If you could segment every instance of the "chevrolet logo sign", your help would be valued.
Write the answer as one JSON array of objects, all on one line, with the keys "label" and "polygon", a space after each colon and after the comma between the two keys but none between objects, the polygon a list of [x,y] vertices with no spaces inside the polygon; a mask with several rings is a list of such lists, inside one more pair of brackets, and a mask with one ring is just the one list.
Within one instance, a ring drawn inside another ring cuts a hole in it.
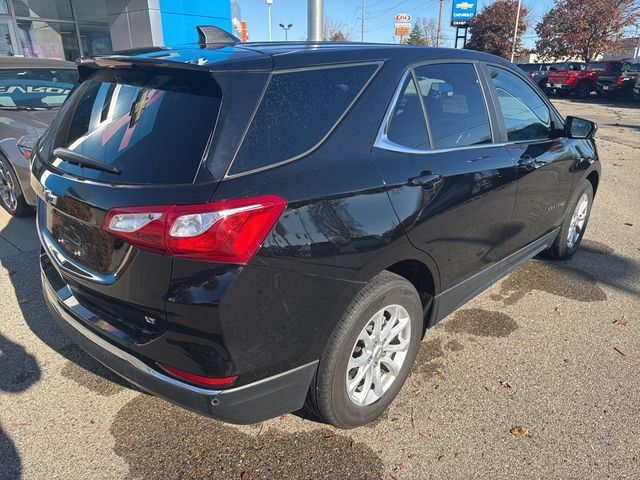
[{"label": "chevrolet logo sign", "polygon": [[465,10],[472,8],[473,8],[474,4],[472,3],[466,2],[456,3],[456,8],[460,9]]}]

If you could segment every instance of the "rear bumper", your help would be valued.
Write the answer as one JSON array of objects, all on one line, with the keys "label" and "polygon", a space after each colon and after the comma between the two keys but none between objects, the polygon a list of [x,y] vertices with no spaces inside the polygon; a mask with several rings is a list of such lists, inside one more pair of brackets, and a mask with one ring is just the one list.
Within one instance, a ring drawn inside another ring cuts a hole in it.
[{"label": "rear bumper", "polygon": [[630,93],[633,88],[633,84],[621,84],[623,85],[617,84],[607,83],[603,84],[598,82],[597,89],[599,93],[615,94],[624,93]]},{"label": "rear bumper", "polygon": [[563,91],[568,91],[572,90],[576,87],[575,86],[570,84],[565,83],[559,84],[553,83],[548,81],[546,85],[548,89]]},{"label": "rear bumper", "polygon": [[271,377],[235,388],[220,390],[203,389],[180,381],[157,370],[138,357],[131,354],[91,330],[83,320],[83,309],[66,285],[55,290],[42,268],[41,273],[45,301],[57,324],[81,348],[101,363],[140,388],[198,413],[232,423],[244,424],[257,422],[299,409],[303,406],[311,379],[316,369],[317,361],[309,363]]}]

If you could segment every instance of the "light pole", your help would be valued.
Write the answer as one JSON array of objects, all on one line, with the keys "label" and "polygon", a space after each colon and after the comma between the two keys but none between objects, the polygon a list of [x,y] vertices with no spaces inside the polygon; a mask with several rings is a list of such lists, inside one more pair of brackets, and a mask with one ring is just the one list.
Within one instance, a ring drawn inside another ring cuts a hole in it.
[{"label": "light pole", "polygon": [[365,0],[361,0],[361,42],[364,43],[364,38],[365,18]]},{"label": "light pole", "polygon": [[273,0],[266,0],[266,4],[268,9],[268,23],[269,37],[269,41],[272,41],[272,24],[271,7],[273,3]]},{"label": "light pole", "polygon": [[324,6],[324,0],[308,0],[308,41],[323,41]]},{"label": "light pole", "polygon": [[519,23],[521,6],[521,0],[518,0],[517,13],[516,17],[516,21],[514,29],[513,41],[512,45],[511,62],[513,62],[515,57],[515,53],[517,40]]},{"label": "light pole", "polygon": [[286,25],[282,23],[280,23],[279,26],[284,30],[285,34],[285,42],[288,41],[288,32],[293,26],[292,22]]}]

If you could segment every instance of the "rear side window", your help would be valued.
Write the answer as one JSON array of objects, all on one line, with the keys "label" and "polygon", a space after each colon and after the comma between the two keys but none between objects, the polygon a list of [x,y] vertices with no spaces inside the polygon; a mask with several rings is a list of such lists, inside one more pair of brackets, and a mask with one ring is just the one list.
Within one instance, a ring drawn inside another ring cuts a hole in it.
[{"label": "rear side window", "polygon": [[[209,76],[190,74],[156,74],[141,72],[102,72],[79,85],[65,104],[41,143],[41,155],[59,168],[84,178],[130,184],[177,184],[193,182],[213,128],[221,97],[220,90]],[[101,162],[117,167],[123,172],[119,175],[76,166],[57,160],[52,151],[58,147],[63,147]]]},{"label": "rear side window", "polygon": [[472,64],[436,64],[417,67],[415,71],[419,87],[424,103],[431,136],[432,148],[450,148],[492,143],[491,129],[482,91],[475,69]]},{"label": "rear side window", "polygon": [[245,137],[229,171],[230,175],[247,172],[294,159],[313,149],[328,136],[333,128],[346,112],[378,68],[377,64],[311,69],[274,73]]},{"label": "rear side window", "polygon": [[70,92],[78,77],[77,71],[72,69],[23,68],[25,69],[0,69],[0,110],[27,110],[50,109],[60,107]]},{"label": "rear side window", "polygon": [[509,141],[521,141],[546,139],[551,138],[553,132],[550,111],[548,107],[542,99],[532,88],[516,75],[501,68],[489,67],[489,73],[497,94]]},{"label": "rear side window", "polygon": [[429,147],[427,130],[422,108],[415,83],[411,75],[406,81],[394,109],[387,132],[387,139],[398,145],[421,150],[427,150]]}]

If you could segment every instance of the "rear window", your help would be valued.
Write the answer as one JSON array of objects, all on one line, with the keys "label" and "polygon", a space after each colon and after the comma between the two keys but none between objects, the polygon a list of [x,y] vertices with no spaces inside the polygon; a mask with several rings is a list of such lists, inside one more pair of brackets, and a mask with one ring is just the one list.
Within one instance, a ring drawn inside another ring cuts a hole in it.
[{"label": "rear window", "polygon": [[552,71],[557,70],[567,70],[580,71],[585,70],[586,67],[585,64],[579,63],[560,63],[558,64],[552,64],[549,69]]},{"label": "rear window", "polygon": [[[220,104],[221,92],[209,75],[190,73],[163,74],[144,72],[101,72],[79,85],[65,104],[44,137],[39,154],[59,168],[81,177],[112,182],[135,184],[181,184],[193,182],[204,154]],[[62,147],[120,169],[121,175],[73,165],[55,158],[52,150]]]},{"label": "rear window", "polygon": [[242,144],[229,171],[230,175],[247,172],[294,159],[310,151],[326,138],[364,88],[377,69],[377,64],[321,68],[274,73]]},{"label": "rear window", "polygon": [[588,64],[588,69],[596,71],[604,71],[605,69],[605,64],[601,62],[594,62],[596,63],[592,63]]},{"label": "rear window", "polygon": [[519,64],[518,67],[519,67],[524,71],[526,72],[537,71],[540,69],[540,66],[536,64]]},{"label": "rear window", "polygon": [[50,109],[60,107],[71,90],[78,77],[77,71],[72,69],[23,68],[25,69],[0,69],[0,110],[27,110]]}]

